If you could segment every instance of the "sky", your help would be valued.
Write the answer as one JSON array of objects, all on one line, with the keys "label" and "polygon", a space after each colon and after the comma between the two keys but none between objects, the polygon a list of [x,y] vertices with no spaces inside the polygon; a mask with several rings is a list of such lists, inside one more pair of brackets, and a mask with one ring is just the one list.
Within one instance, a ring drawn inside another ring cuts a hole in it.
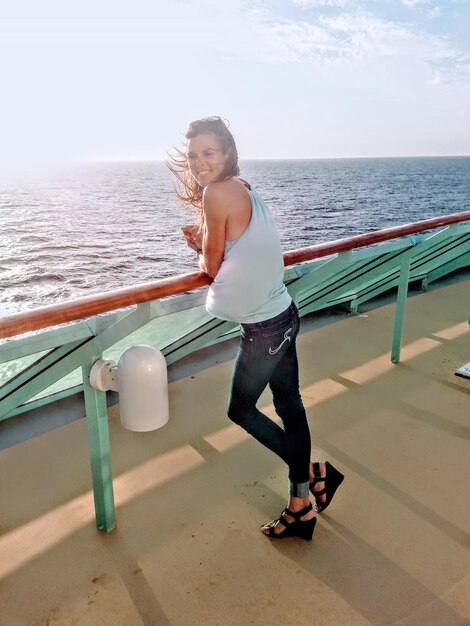
[{"label": "sky", "polygon": [[0,10],[0,165],[97,160],[163,159],[173,146],[180,146],[189,121],[209,115],[219,115],[229,121],[242,159],[470,155],[470,0],[183,0],[83,1],[79,2],[6,0]]}]

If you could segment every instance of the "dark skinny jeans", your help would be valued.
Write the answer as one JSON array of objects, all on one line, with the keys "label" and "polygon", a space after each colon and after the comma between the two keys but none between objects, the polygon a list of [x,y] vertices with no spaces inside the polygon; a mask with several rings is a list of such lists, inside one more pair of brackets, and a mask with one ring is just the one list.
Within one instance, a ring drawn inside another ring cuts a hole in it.
[{"label": "dark skinny jeans", "polygon": [[[290,496],[308,497],[309,470],[311,441],[306,415],[299,390],[299,377],[296,347],[296,339],[300,325],[299,313],[293,302],[284,312],[273,318],[259,323],[241,324],[241,340],[233,371],[228,406],[228,417],[242,427],[265,446],[274,452],[285,461],[289,468]],[[256,403],[268,383],[272,392],[274,408],[284,424],[282,428],[256,408]]]}]

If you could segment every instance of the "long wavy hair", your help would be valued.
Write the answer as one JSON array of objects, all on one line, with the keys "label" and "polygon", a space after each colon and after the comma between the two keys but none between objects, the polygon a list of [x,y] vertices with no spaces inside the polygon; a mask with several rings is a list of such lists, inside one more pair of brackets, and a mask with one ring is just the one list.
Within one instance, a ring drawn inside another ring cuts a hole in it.
[{"label": "long wavy hair", "polygon": [[234,138],[224,120],[217,116],[212,116],[193,121],[189,125],[185,135],[185,144],[183,149],[174,148],[174,154],[168,154],[169,158],[166,164],[175,177],[174,189],[181,204],[185,206],[192,205],[197,211],[200,221],[202,216],[202,206],[203,188],[190,173],[185,149],[189,140],[201,134],[213,134],[216,138],[223,153],[228,155],[225,166],[217,181],[221,181],[239,175],[238,154]]}]

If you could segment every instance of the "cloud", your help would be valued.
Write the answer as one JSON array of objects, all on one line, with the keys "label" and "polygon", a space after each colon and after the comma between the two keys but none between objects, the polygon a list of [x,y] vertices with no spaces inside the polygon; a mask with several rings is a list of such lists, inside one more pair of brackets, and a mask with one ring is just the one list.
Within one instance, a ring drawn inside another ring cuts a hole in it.
[{"label": "cloud", "polygon": [[419,31],[407,25],[379,18],[365,12],[343,12],[335,16],[320,15],[310,20],[277,19],[264,20],[253,26],[256,33],[256,50],[250,50],[257,60],[277,64],[309,63],[319,67],[359,64],[370,61],[379,64],[381,59],[394,60],[406,67],[412,65],[421,67],[424,76],[433,84],[441,84],[459,80],[468,83],[468,57],[453,47],[447,38]]},{"label": "cloud", "polygon": [[442,13],[440,6],[429,6],[432,4],[431,0],[401,0],[401,4],[409,8],[415,8],[417,9],[426,16],[430,18],[436,18],[441,17]]},{"label": "cloud", "polygon": [[429,61],[428,65],[430,72],[429,84],[440,85],[454,85],[460,88],[467,88],[470,92],[470,54],[459,55],[453,54],[448,56],[437,57]]},{"label": "cloud", "polygon": [[342,40],[343,47],[347,45],[350,55],[355,58],[373,55],[386,56],[396,55],[400,56],[417,55],[422,58],[431,55],[439,54],[446,50],[446,46],[439,38],[417,32],[403,25],[374,17],[368,14],[344,14],[334,17],[323,17],[320,22],[333,33],[338,40]]},{"label": "cloud", "polygon": [[259,25],[258,53],[264,61],[277,64],[296,63],[294,62],[309,60],[313,62],[321,63],[336,59],[347,53],[334,33],[323,27],[305,22],[284,20],[268,25]]},{"label": "cloud", "polygon": [[338,7],[343,8],[352,4],[353,0],[290,0],[293,4],[304,7]]},{"label": "cloud", "polygon": [[401,0],[401,3],[406,6],[411,7],[422,5],[430,4],[430,0]]},{"label": "cloud", "polygon": [[304,21],[287,19],[258,26],[262,36],[260,42],[265,48],[266,55],[271,61],[289,63],[307,59],[315,63],[324,63],[342,61],[346,62],[372,54],[391,54],[396,47],[400,50],[404,39],[410,45],[413,40],[413,34],[407,32],[405,28],[363,15],[344,14],[333,18],[320,17],[316,24]]}]

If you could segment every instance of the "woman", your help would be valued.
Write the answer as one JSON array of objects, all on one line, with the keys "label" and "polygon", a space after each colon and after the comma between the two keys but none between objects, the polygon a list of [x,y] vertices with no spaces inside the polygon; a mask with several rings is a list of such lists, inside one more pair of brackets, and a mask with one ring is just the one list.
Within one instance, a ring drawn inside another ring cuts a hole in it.
[{"label": "woman", "polygon": [[[177,152],[169,166],[183,187],[176,193],[183,204],[195,206],[199,213],[199,224],[183,227],[183,233],[189,247],[197,252],[200,269],[213,278],[205,304],[209,313],[220,319],[238,322],[241,328],[241,341],[233,372],[228,407],[228,416],[285,461],[289,469],[289,496],[287,506],[278,518],[262,526],[262,532],[271,537],[299,536],[310,541],[316,521],[309,497],[309,490],[314,495],[317,511],[322,511],[328,506],[344,476],[328,463],[310,463],[310,433],[299,390],[296,338],[299,330],[299,314],[283,282],[284,267],[278,232],[268,207],[249,184],[239,178],[238,155],[233,137],[221,117],[210,117],[192,122],[186,132],[187,150]],[[258,410],[255,404],[268,383],[272,392],[274,406],[283,423],[283,429]]]}]

